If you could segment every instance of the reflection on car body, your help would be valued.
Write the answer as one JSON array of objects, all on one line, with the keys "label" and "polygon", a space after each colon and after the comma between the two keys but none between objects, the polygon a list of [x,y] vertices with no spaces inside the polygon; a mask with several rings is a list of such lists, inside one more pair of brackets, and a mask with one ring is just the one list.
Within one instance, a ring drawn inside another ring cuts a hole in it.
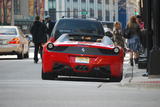
[{"label": "reflection on car body", "polygon": [[[109,37],[105,36],[104,35],[104,31],[102,26],[100,22],[91,20],[73,19],[60,19],[62,20],[58,21],[53,31],[51,39],[44,45],[43,53],[42,66],[42,79],[55,79],[58,75],[67,76],[79,76],[84,77],[105,78],[109,78],[116,81],[121,81],[123,72],[123,50],[121,47],[115,46],[111,39]],[[62,31],[66,31],[66,29],[70,29],[70,32],[59,32]],[[93,25],[93,27],[87,27],[91,25]]]},{"label": "reflection on car body", "polygon": [[20,29],[16,26],[0,26],[0,55],[17,55],[17,57],[18,59],[27,58],[29,57],[29,43],[25,36]]}]

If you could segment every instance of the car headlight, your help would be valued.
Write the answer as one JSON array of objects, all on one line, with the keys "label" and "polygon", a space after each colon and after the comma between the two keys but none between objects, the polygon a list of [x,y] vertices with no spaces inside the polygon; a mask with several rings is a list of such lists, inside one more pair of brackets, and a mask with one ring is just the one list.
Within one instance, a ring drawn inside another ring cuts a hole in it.
[{"label": "car headlight", "polygon": [[54,44],[52,43],[48,43],[47,48],[48,50],[52,50],[54,48]]},{"label": "car headlight", "polygon": [[120,51],[120,50],[117,46],[115,49],[114,47],[114,52],[117,53],[121,52]]}]

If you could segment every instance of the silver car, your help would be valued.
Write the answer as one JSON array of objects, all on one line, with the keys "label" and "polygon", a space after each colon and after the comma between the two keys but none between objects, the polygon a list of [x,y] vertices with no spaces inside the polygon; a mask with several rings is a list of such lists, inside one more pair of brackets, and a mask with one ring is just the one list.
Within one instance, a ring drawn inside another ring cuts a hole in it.
[{"label": "silver car", "polygon": [[0,55],[17,55],[17,57],[18,59],[29,58],[29,42],[21,30],[16,26],[0,26]]}]

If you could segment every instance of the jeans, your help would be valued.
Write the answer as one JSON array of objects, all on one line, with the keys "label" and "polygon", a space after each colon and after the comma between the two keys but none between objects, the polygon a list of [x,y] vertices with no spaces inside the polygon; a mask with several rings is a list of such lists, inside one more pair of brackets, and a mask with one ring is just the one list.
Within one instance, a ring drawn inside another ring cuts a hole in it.
[{"label": "jeans", "polygon": [[43,48],[41,43],[35,43],[34,46],[35,44],[34,55],[34,61],[37,62],[38,62],[38,51],[40,53],[41,59],[42,57],[42,52]]}]

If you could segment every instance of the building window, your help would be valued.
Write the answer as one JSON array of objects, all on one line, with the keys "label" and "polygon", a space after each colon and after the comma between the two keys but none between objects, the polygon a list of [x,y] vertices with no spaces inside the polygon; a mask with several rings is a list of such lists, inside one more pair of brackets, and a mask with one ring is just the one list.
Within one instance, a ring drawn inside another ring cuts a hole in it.
[{"label": "building window", "polygon": [[[82,18],[85,19],[86,19],[86,15],[82,15]],[[86,12],[86,9],[82,9],[82,12]]]},{"label": "building window", "polygon": [[94,18],[94,9],[90,8],[90,17],[93,18]]},{"label": "building window", "polygon": [[79,0],[73,0],[73,2],[77,2]]},{"label": "building window", "polygon": [[117,20],[116,19],[116,13],[114,9],[113,14],[113,21]]},{"label": "building window", "polygon": [[67,8],[67,16],[69,19],[70,15],[70,8]]},{"label": "building window", "polygon": [[56,1],[54,0],[49,0],[49,8],[51,9],[56,8]]},{"label": "building window", "polygon": [[94,3],[94,0],[90,0],[90,3]]},{"label": "building window", "polygon": [[110,21],[110,14],[108,10],[105,11],[106,15],[105,20],[108,21]]},{"label": "building window", "polygon": [[78,18],[78,9],[74,8],[73,11],[73,16],[74,18]]},{"label": "building window", "polygon": [[67,0],[68,3],[70,0]]},{"label": "building window", "polygon": [[113,5],[115,5],[115,0],[113,0]]},{"label": "building window", "polygon": [[109,5],[109,0],[105,0],[105,3]]},{"label": "building window", "polygon": [[82,3],[85,3],[87,1],[85,0],[81,0]]},{"label": "building window", "polygon": [[14,11],[15,16],[16,15],[20,15],[20,0],[16,0],[14,3],[14,8],[15,6]]},{"label": "building window", "polygon": [[102,10],[98,10],[98,20],[102,20]]},{"label": "building window", "polygon": [[98,0],[98,4],[102,4],[102,0]]}]

